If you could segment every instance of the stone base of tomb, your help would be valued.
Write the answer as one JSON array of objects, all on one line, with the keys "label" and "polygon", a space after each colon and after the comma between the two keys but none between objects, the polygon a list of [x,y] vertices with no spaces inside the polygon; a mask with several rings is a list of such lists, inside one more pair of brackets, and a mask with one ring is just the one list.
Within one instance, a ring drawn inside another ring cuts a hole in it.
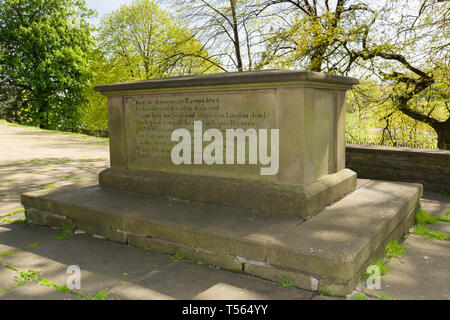
[{"label": "stone base of tomb", "polygon": [[26,209],[27,223],[63,229],[78,230],[117,242],[169,254],[177,253],[189,260],[274,281],[288,277],[295,287],[340,296],[350,292],[373,260],[382,255],[386,244],[393,239],[400,239],[414,223],[415,214],[419,207],[423,187],[417,184],[377,181],[359,180],[356,190],[307,220],[297,216],[257,213],[235,208],[197,202],[173,200],[158,196],[114,190],[101,189],[98,185],[81,184],[23,194],[22,203]]},{"label": "stone base of tomb", "polygon": [[326,206],[342,198],[355,189],[357,180],[356,173],[346,168],[336,173],[325,175],[307,186],[298,186],[278,184],[271,182],[245,180],[233,178],[202,176],[175,173],[117,169],[109,168],[99,174],[99,183],[101,188],[155,195],[175,199],[181,199],[223,205],[261,213],[267,213],[293,215],[303,218],[307,218],[313,216]]}]

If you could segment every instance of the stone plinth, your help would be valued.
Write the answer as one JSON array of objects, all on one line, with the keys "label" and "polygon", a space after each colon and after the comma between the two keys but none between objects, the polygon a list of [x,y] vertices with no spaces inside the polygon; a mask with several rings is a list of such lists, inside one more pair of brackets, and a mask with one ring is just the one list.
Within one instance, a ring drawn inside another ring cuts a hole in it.
[{"label": "stone plinth", "polygon": [[[355,189],[357,174],[345,168],[345,92],[359,82],[355,79],[310,72],[278,71],[227,73],[143,81],[95,87],[108,98],[111,158],[111,168],[100,174],[100,186],[104,188],[158,195],[170,198],[198,201],[236,207],[256,212],[288,214],[303,217],[311,216]],[[245,133],[255,132],[255,141],[260,142],[262,130],[267,130],[267,155],[275,155],[272,144],[275,139],[270,133],[275,129],[279,133],[278,164],[273,158],[270,164],[262,164],[259,142],[256,160],[250,156],[250,137],[246,141],[246,147],[239,165],[239,146],[234,149],[233,157],[228,158],[228,146],[232,140],[237,145],[238,139],[227,139],[227,129],[241,129]],[[211,164],[205,163],[204,151],[214,139],[195,145],[194,121],[201,122],[200,136],[204,139],[206,130],[218,129],[223,137],[223,153]],[[180,142],[171,140],[174,131],[181,128],[188,129],[192,138],[190,163],[175,164],[172,157],[173,148]],[[276,174],[261,174],[265,169],[271,171]]]}]

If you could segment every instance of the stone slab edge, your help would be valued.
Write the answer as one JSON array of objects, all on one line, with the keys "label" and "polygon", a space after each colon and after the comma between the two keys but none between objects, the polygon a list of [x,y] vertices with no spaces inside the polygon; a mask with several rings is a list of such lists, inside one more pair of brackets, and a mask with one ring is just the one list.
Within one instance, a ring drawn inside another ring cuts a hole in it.
[{"label": "stone slab edge", "polygon": [[336,173],[327,175],[304,187],[285,185],[256,181],[245,181],[237,179],[177,174],[135,170],[115,169],[109,168],[99,174],[99,183],[102,188],[116,190],[149,194],[171,198],[217,204],[239,208],[256,212],[292,215],[304,218],[308,218],[319,212],[322,208],[342,198],[347,194],[355,190],[357,182],[356,173],[346,168]]},{"label": "stone slab edge", "polygon": [[[200,248],[187,243],[155,238],[150,236],[99,224],[93,221],[84,221],[85,216],[95,218],[92,211],[81,218],[60,216],[57,212],[51,212],[45,211],[54,208],[62,209],[59,205],[50,204],[56,200],[48,200],[41,198],[35,198],[30,194],[22,195],[23,203],[26,209],[26,216],[29,223],[59,228],[63,226],[83,231],[90,234],[117,242],[130,244],[137,247],[148,248],[163,253],[172,253],[177,252],[187,259],[221,267],[225,269],[237,272],[242,272],[270,280],[276,280],[283,276],[287,276],[294,280],[294,285],[300,288],[314,291],[319,290],[335,295],[345,295],[359,279],[360,275],[364,273],[365,267],[375,255],[381,255],[384,251],[384,245],[393,238],[399,239],[405,234],[413,222],[418,202],[414,205],[416,196],[411,199],[408,204],[398,210],[406,213],[397,219],[393,219],[386,229],[388,234],[383,234],[375,239],[365,248],[354,255],[361,257],[349,262],[353,268],[357,269],[350,279],[340,279],[324,274],[316,274],[280,265],[273,266],[264,261],[252,260],[251,254],[242,257],[231,253],[218,252],[207,248]],[[80,206],[76,208],[72,208],[71,212],[81,212],[87,208]],[[173,234],[180,232],[185,233],[189,230],[171,230]],[[257,249],[263,249],[261,244],[254,244],[249,247],[253,246]],[[155,228],[169,228],[171,227],[155,225]],[[35,209],[39,207],[45,210]],[[41,191],[36,193],[42,195]],[[208,245],[208,242],[202,243]]]}]

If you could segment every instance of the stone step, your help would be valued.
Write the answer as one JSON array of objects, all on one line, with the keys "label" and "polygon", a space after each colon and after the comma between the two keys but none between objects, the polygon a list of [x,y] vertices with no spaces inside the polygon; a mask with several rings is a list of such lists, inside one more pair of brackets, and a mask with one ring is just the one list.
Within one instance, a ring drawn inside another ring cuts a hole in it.
[{"label": "stone step", "polygon": [[169,254],[178,253],[187,259],[272,280],[288,277],[296,287],[336,295],[344,295],[351,291],[369,263],[377,256],[383,254],[385,245],[389,240],[401,238],[412,224],[422,193],[422,186],[417,184],[377,181],[363,181],[354,192],[323,210],[307,221],[294,216],[255,213],[229,207],[171,199],[148,195],[101,189],[98,185],[83,183],[55,189],[43,190],[22,194],[22,203],[26,209],[28,223],[53,227],[84,231],[89,234],[100,236],[110,240]]}]

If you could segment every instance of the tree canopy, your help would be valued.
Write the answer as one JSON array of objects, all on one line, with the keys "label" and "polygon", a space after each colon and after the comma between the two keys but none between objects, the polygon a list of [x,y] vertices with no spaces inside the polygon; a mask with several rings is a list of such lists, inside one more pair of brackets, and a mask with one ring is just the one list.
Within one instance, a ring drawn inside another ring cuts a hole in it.
[{"label": "tree canopy", "polygon": [[442,149],[450,149],[449,57],[450,35],[449,25],[450,2],[440,0],[169,0],[162,7],[152,0],[136,0],[104,16],[94,34],[85,19],[91,15],[83,0],[4,0],[0,5],[0,115],[14,121],[43,127],[75,130],[86,127],[103,131],[108,130],[105,98],[93,91],[94,85],[198,73],[258,70],[276,68],[300,69],[351,76],[361,79],[361,84],[348,95],[348,141],[398,145],[400,140],[419,146],[436,146]]},{"label": "tree canopy", "polygon": [[7,119],[44,128],[67,129],[77,126],[79,117],[79,107],[84,98],[83,90],[87,86],[90,75],[89,57],[92,44],[91,29],[85,19],[93,13],[85,7],[84,0],[5,0],[0,3],[0,78],[4,89],[8,94],[13,95],[13,101],[4,108],[3,112]]}]

